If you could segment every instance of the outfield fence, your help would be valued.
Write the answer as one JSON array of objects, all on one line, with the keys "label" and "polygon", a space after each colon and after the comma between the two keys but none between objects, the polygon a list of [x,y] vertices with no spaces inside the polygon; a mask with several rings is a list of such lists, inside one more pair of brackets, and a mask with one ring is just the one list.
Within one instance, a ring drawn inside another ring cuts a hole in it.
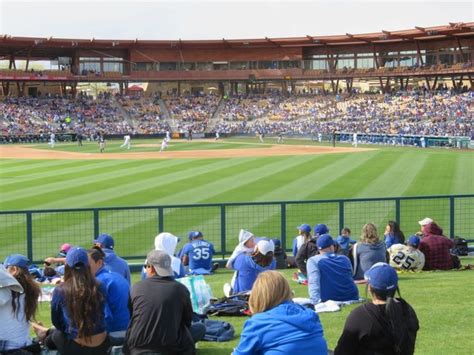
[{"label": "outfield fence", "polygon": [[361,227],[366,223],[371,222],[378,226],[379,234],[383,239],[384,228],[389,220],[399,220],[402,229],[407,237],[420,229],[417,221],[427,217],[434,218],[444,230],[444,234],[450,237],[460,236],[469,239],[474,239],[474,194],[464,195],[326,200],[304,201],[287,201],[154,206],[16,211],[0,211],[0,262],[10,253],[21,253],[36,261],[57,254],[60,245],[65,242],[86,247],[90,247],[95,236],[104,233],[111,234],[115,240],[115,249],[118,254],[130,260],[143,259],[147,252],[153,248],[155,235],[163,231],[170,232],[181,238],[178,248],[182,247],[187,241],[187,233],[192,230],[199,230],[203,232],[205,239],[213,243],[218,254],[224,256],[230,253],[237,243],[240,228],[251,231],[256,235],[280,239],[287,249],[291,248],[292,240],[297,234],[296,227],[303,223],[311,224],[324,223],[328,225],[331,235],[336,236],[343,227],[351,228],[354,240],[359,238]]}]

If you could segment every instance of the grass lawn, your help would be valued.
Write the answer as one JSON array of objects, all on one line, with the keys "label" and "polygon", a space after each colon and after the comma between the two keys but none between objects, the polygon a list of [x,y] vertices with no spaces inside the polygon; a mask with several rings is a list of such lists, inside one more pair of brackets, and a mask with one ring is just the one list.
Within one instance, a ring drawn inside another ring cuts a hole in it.
[{"label": "grass lawn", "polygon": [[[474,271],[451,271],[445,272],[399,273],[399,285],[402,296],[414,307],[420,322],[420,330],[418,334],[416,346],[416,354],[431,354],[435,355],[444,354],[471,354],[474,347],[474,338],[468,335],[470,331],[474,317],[474,300],[472,296],[474,292]],[[347,315],[355,306],[347,306],[339,312],[319,314],[323,326],[325,335],[330,349],[334,348],[341,333]],[[223,343],[199,342],[198,354],[230,354],[233,348],[238,344],[239,336],[246,318],[234,317],[225,317],[217,319],[227,320],[235,326],[236,336],[233,341]],[[205,278],[213,290],[214,296],[222,297],[222,285],[230,280],[232,272],[227,270],[219,270],[216,274]],[[50,325],[49,304],[45,303],[40,305],[40,312],[38,318],[46,324]],[[307,287],[289,281],[296,297],[307,297]],[[463,257],[462,264],[474,263],[474,257]],[[289,279],[295,270],[282,270],[284,275]],[[362,297],[366,297],[365,286],[358,286]],[[138,282],[139,276],[136,272],[133,276],[133,282]]]}]

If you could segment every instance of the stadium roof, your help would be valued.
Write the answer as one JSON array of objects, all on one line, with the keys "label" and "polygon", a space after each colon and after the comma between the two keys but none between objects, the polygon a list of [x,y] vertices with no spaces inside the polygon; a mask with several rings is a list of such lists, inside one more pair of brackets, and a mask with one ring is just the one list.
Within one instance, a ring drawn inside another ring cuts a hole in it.
[{"label": "stadium roof", "polygon": [[315,36],[307,35],[303,37],[279,38],[237,39],[203,40],[149,40],[91,39],[42,38],[30,37],[16,37],[5,34],[0,34],[0,55],[11,55],[22,56],[28,53],[33,57],[48,56],[52,54],[50,49],[60,49],[64,52],[77,49],[119,49],[138,48],[171,49],[231,49],[277,47],[282,48],[301,47],[318,47],[347,45],[352,46],[372,44],[392,44],[422,41],[471,38],[474,34],[474,22],[467,23],[452,23],[448,25],[431,27],[422,27],[416,26],[412,29],[393,31],[384,30],[380,32],[364,34],[354,34],[348,33],[340,35],[322,36]]}]

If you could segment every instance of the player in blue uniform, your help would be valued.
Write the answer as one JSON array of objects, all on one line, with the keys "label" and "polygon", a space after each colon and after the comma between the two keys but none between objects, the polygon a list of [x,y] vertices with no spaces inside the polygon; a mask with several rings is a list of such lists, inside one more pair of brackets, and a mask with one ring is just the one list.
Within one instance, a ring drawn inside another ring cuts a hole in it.
[{"label": "player in blue uniform", "polygon": [[185,245],[181,253],[184,266],[189,266],[189,274],[210,274],[213,270],[212,258],[215,253],[213,244],[205,240],[202,233],[198,231],[190,232],[190,237],[193,238],[191,242]]}]

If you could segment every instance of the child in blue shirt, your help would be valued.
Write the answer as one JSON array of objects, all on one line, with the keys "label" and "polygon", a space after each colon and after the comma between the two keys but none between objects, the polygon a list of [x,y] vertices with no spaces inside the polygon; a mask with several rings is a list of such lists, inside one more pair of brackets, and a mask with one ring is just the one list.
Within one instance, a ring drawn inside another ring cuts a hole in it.
[{"label": "child in blue shirt", "polygon": [[336,238],[336,242],[337,242],[339,246],[339,250],[338,253],[344,255],[348,256],[350,252],[351,246],[355,244],[356,242],[355,240],[351,239],[351,231],[349,228],[345,227],[341,230],[341,235]]}]

